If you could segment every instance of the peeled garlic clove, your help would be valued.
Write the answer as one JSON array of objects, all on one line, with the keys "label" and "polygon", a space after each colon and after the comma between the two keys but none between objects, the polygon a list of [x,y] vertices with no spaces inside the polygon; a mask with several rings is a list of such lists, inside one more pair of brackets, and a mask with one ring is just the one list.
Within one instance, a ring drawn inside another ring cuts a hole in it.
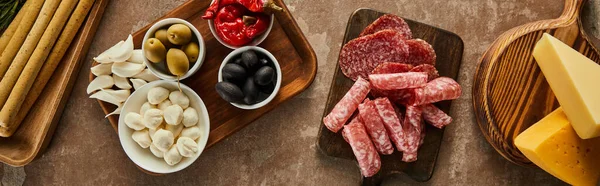
[{"label": "peeled garlic clove", "polygon": [[106,118],[112,115],[119,114],[120,114],[120,113],[122,109],[123,103],[120,103],[116,109],[112,112],[106,115],[105,118]]},{"label": "peeled garlic clove", "polygon": [[172,105],[173,105],[171,101],[167,99],[158,104],[157,108],[164,111],[166,108]]},{"label": "peeled garlic clove", "polygon": [[143,119],[141,115],[134,112],[130,112],[126,114],[125,117],[124,121],[127,126],[132,129],[137,130],[142,130],[146,127],[145,126],[142,122]]},{"label": "peeled garlic clove", "polygon": [[188,137],[180,137],[177,141],[176,146],[180,155],[184,156],[185,157],[193,157],[198,150],[198,146],[196,142],[192,139]]},{"label": "peeled garlic clove", "polygon": [[166,152],[174,143],[174,136],[170,131],[162,129],[158,129],[154,134],[152,139],[154,139],[153,144],[160,150],[164,152]]},{"label": "peeled garlic clove", "polygon": [[183,117],[182,124],[186,127],[190,127],[194,126],[198,123],[199,119],[197,111],[194,108],[190,107],[186,109],[185,109],[183,113]]},{"label": "peeled garlic clove", "polygon": [[119,99],[104,91],[100,91],[91,95],[90,98],[98,99],[99,100],[116,105],[118,106],[118,105],[122,103]]},{"label": "peeled garlic clove", "polygon": [[155,132],[161,129],[165,129],[166,128],[165,125],[167,125],[163,122],[164,123],[161,123],[158,127],[154,129],[150,128],[148,129],[149,131],[150,136],[152,140],[156,140],[154,138],[154,134],[157,133]]},{"label": "peeled garlic clove", "polygon": [[148,110],[153,108],[157,108],[156,106],[152,105],[148,102],[146,102],[141,106],[140,110],[140,114],[142,115]]},{"label": "peeled garlic clove", "polygon": [[148,128],[153,129],[154,129],[161,125],[163,121],[163,113],[161,110],[155,109],[149,109],[144,113],[143,120],[144,125]]},{"label": "peeled garlic clove", "polygon": [[167,125],[169,124],[165,125],[164,129],[172,132],[175,137],[178,137],[179,136],[181,132],[184,127],[184,126],[180,124],[178,125]]},{"label": "peeled garlic clove", "polygon": [[100,54],[96,57],[94,57],[94,60],[99,63],[110,63],[114,62],[108,54],[111,53],[113,53],[121,47],[122,44],[123,46],[124,41],[120,40],[118,43],[107,50]]},{"label": "peeled garlic clove", "polygon": [[150,82],[155,81],[160,79],[152,73],[149,69],[146,68],[141,72],[133,76],[133,78],[142,79],[148,82]]},{"label": "peeled garlic clove", "polygon": [[101,89],[101,91],[107,92],[109,94],[113,96],[119,100],[117,101],[124,102],[125,102],[130,95],[130,90],[119,90],[105,89]]},{"label": "peeled garlic clove", "polygon": [[112,66],[112,73],[122,77],[131,77],[143,71],[145,67],[143,64],[128,62],[122,62],[118,63],[114,63]]},{"label": "peeled garlic clove", "polygon": [[194,140],[198,139],[202,135],[202,131],[199,126],[195,126],[191,127],[187,127],[183,129],[179,137],[188,137]]},{"label": "peeled garlic clove", "polygon": [[107,75],[103,75],[96,77],[88,86],[86,91],[89,94],[96,90],[109,88],[113,86],[114,85],[114,81],[112,77]]},{"label": "peeled garlic clove", "polygon": [[159,158],[163,158],[164,156],[164,152],[161,151],[153,144],[150,145],[150,150],[152,153],[153,154],[157,157]]},{"label": "peeled garlic clove", "polygon": [[96,76],[105,75],[110,75],[112,72],[112,68],[111,70],[112,64],[113,63],[101,63],[95,66],[90,68],[91,72]]},{"label": "peeled garlic clove", "polygon": [[135,90],[137,90],[144,85],[148,83],[147,82],[141,79],[130,79],[130,80],[132,83]]},{"label": "peeled garlic clove", "polygon": [[168,98],[170,91],[162,87],[153,87],[148,91],[147,98],[148,102],[155,105],[160,103]]},{"label": "peeled garlic clove", "polygon": [[142,148],[149,148],[152,142],[151,138],[150,138],[148,130],[144,129],[145,130],[138,131],[134,131],[132,135],[132,139],[139,144]]},{"label": "peeled garlic clove", "polygon": [[164,113],[164,118],[165,122],[169,125],[179,125],[181,122],[183,118],[183,109],[178,105],[173,105],[166,107],[163,113]]},{"label": "peeled garlic clove", "polygon": [[107,53],[110,58],[116,63],[123,62],[130,58],[132,54],[134,47],[133,41],[131,35],[129,35],[127,39],[122,45],[118,47],[118,50],[116,50],[113,52]]},{"label": "peeled garlic clove", "polygon": [[128,78],[126,78],[113,74],[112,76],[114,80],[115,85],[119,88],[122,89],[131,89],[132,87],[129,83],[127,79]]},{"label": "peeled garlic clove", "polygon": [[177,146],[172,146],[168,151],[164,153],[164,158],[165,162],[169,165],[174,165],[180,162],[182,158],[181,154],[178,151],[176,147]]},{"label": "peeled garlic clove", "polygon": [[130,58],[126,60],[130,62],[143,64],[144,62],[144,56],[141,49],[136,49],[132,51],[132,54]]},{"label": "peeled garlic clove", "polygon": [[184,109],[188,108],[189,104],[189,99],[185,94],[180,91],[174,91],[169,94],[169,101],[170,99],[173,104],[176,104],[180,106]]}]

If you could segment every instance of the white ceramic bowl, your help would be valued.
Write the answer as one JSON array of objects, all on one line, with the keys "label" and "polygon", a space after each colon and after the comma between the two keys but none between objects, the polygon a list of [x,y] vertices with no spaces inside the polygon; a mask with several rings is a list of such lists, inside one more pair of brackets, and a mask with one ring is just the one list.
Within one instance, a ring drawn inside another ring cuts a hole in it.
[{"label": "white ceramic bowl", "polygon": [[119,118],[118,125],[118,133],[121,145],[127,155],[135,164],[144,169],[151,172],[165,174],[179,171],[191,165],[200,155],[206,146],[210,129],[210,123],[207,109],[201,98],[190,88],[183,84],[180,85],[183,92],[190,100],[190,107],[194,108],[198,111],[199,121],[198,125],[202,131],[202,134],[200,138],[195,141],[198,143],[198,151],[194,157],[185,157],[177,164],[172,166],[167,164],[163,158],[158,158],[153,155],[149,148],[144,149],[137,144],[132,138],[131,134],[135,131],[125,125],[124,120],[127,113],[132,112],[139,113],[142,104],[147,101],[147,94],[150,89],[154,87],[160,86],[172,91],[178,90],[177,86],[177,82],[162,80],[157,80],[159,81],[150,82],[134,92],[126,101],[122,108]]},{"label": "white ceramic bowl", "polygon": [[[179,78],[181,80],[186,79],[195,73],[199,70],[204,61],[206,50],[202,35],[200,33],[195,26],[186,21],[182,19],[176,18],[166,18],[155,23],[146,33],[143,40],[142,47],[142,52],[145,57],[145,52],[144,43],[146,43],[148,39],[154,36],[154,34],[157,30],[172,24],[184,24],[188,26],[192,31],[196,37],[198,41],[199,49],[199,55],[196,62],[189,62],[194,65],[191,66],[188,72]],[[172,75],[163,67],[158,67],[158,65],[149,61],[148,59],[144,57],[144,61],[152,73],[161,79],[174,81],[178,80],[176,76]],[[160,63],[165,63],[164,61]]]},{"label": "white ceramic bowl", "polygon": [[[251,42],[245,45],[246,46],[256,46],[263,42],[268,36],[273,26],[274,20],[275,19],[274,14],[271,14],[271,17],[269,25],[266,31],[258,37],[256,38]],[[208,20],[208,24],[211,32],[214,37],[218,41],[225,46],[231,49],[237,49],[244,46],[235,46],[228,44],[225,42],[217,35],[213,20]]]}]

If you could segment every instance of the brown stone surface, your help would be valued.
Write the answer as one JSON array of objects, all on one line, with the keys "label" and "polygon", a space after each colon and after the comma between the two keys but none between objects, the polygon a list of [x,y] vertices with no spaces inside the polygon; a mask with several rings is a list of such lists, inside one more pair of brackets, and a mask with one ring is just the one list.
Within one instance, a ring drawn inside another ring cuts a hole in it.
[{"label": "brown stone surface", "polygon": [[[174,184],[197,185],[358,185],[361,177],[355,162],[327,157],[318,152],[315,145],[316,137],[348,17],[357,8],[366,7],[392,13],[451,31],[461,36],[465,44],[463,63],[459,78],[464,91],[463,97],[454,102],[451,115],[456,119],[446,130],[435,172],[431,180],[424,183],[418,183],[401,174],[386,181],[385,185],[524,185],[528,184],[561,185],[561,181],[538,169],[521,167],[504,160],[484,139],[473,116],[471,98],[472,77],[479,57],[499,34],[513,27],[532,21],[559,17],[564,2],[560,0],[461,0],[457,1],[437,0],[391,0],[369,1],[325,0],[286,0],[289,8],[317,54],[319,63],[317,77],[309,89],[203,153],[197,162],[181,172],[157,177],[140,172],[122,150],[116,133],[109,124],[96,101],[88,98],[85,91],[91,58],[168,11],[184,2],[184,0],[169,1],[153,0],[112,0],[109,4],[67,105],[54,137],[45,154],[23,169],[0,165],[1,185],[20,185],[26,175],[25,185],[135,185],[149,184],[168,185]],[[590,23],[597,24],[594,18]]]}]

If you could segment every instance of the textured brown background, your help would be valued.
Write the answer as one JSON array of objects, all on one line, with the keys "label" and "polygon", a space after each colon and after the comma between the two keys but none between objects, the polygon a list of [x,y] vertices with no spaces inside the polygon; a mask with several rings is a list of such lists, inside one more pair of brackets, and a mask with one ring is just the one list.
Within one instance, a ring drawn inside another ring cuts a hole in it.
[{"label": "textured brown background", "polygon": [[[319,153],[315,146],[317,133],[347,20],[355,9],[365,7],[392,13],[451,31],[461,36],[465,44],[463,63],[459,79],[464,91],[463,96],[454,103],[451,115],[455,118],[455,122],[447,128],[434,175],[430,181],[422,184],[427,185],[517,185],[533,184],[556,185],[564,184],[541,170],[516,166],[503,159],[484,139],[474,119],[471,104],[471,85],[478,58],[498,35],[511,28],[532,21],[558,17],[563,7],[562,0],[391,0],[369,1],[327,0],[286,0],[287,5],[317,54],[319,63],[317,77],[309,89],[230,137],[204,152],[197,162],[181,172],[158,177],[150,176],[139,171],[122,150],[117,135],[109,124],[95,100],[89,99],[85,92],[91,58],[168,11],[184,2],[184,0],[112,0],[109,4],[67,105],[53,139],[44,155],[24,168],[15,168],[0,164],[0,175],[2,185],[93,185],[174,184],[197,185],[356,185],[360,183],[360,174],[355,162],[327,157]],[[584,18],[587,26],[595,31],[599,1],[590,0],[586,10],[591,10]],[[419,184],[401,174],[385,182],[390,185]]]}]

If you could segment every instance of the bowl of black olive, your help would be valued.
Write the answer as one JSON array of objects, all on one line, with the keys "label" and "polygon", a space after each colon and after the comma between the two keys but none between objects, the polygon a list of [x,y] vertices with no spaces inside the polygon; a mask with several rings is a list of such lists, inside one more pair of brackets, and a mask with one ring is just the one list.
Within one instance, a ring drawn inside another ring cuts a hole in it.
[{"label": "bowl of black olive", "polygon": [[282,73],[278,62],[272,54],[263,48],[255,46],[245,46],[235,50],[225,57],[220,67],[218,75],[218,82],[214,87],[221,98],[239,108],[248,110],[255,109],[265,106],[274,99],[280,89],[282,78]]}]

